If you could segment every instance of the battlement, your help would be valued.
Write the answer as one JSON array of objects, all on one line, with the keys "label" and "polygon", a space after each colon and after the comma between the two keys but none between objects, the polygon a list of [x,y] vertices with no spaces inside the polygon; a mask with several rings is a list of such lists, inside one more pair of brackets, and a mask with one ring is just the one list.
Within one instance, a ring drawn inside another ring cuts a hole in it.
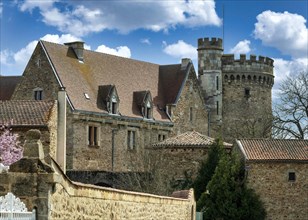
[{"label": "battlement", "polygon": [[273,67],[274,60],[268,57],[259,56],[258,58],[258,60],[256,55],[250,55],[250,58],[248,59],[246,59],[246,55],[244,54],[240,54],[240,59],[234,59],[234,54],[224,54],[222,57],[222,64],[230,64],[228,65],[235,63],[243,63],[250,64],[255,63],[267,65]]},{"label": "battlement", "polygon": [[222,41],[222,39],[220,38],[199,38],[198,41],[198,50],[203,49],[208,49],[223,50]]}]

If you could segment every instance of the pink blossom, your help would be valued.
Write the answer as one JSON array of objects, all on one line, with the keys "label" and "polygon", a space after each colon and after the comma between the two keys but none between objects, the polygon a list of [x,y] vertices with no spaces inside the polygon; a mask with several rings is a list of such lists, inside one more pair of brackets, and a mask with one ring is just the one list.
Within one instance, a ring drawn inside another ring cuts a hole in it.
[{"label": "pink blossom", "polygon": [[15,162],[19,160],[23,157],[23,149],[18,140],[18,134],[16,134],[12,133],[10,128],[8,127],[10,126],[0,126],[0,161],[3,165],[8,166]]}]

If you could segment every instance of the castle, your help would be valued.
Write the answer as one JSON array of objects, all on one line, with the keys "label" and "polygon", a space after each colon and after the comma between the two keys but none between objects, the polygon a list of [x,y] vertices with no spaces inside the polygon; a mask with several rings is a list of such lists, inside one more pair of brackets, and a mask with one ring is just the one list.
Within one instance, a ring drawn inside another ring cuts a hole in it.
[{"label": "castle", "polygon": [[258,60],[255,55],[250,55],[250,59],[247,59],[245,54],[241,54],[239,59],[235,59],[233,54],[223,54],[223,43],[221,38],[200,38],[198,41],[198,75],[209,116],[209,136],[215,137],[220,136],[229,141],[233,141],[236,138],[267,138],[271,136],[272,108],[271,90],[274,83],[273,66],[273,60],[267,57],[258,56]]}]

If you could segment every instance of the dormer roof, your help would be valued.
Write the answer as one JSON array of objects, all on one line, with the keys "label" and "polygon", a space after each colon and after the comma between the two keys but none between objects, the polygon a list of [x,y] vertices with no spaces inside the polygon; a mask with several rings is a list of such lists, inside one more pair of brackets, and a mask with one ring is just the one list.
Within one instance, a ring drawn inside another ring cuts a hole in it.
[{"label": "dormer roof", "polygon": [[[153,119],[160,121],[170,121],[163,108],[168,104],[172,104],[176,99],[185,80],[188,73],[186,69],[181,68],[181,64],[169,65],[160,65],[106,54],[84,49],[83,54],[84,62],[79,62],[74,53],[68,46],[42,41],[38,43],[44,48],[56,75],[63,87],[66,87],[67,94],[74,110],[101,113],[108,113],[106,109],[99,106],[97,101],[100,95],[106,96],[112,84],[115,87],[120,101],[119,110],[122,116],[142,118],[142,116],[135,111],[138,107],[134,101],[134,92],[139,91],[149,91],[152,97],[153,103]],[[90,98],[86,99],[84,94]]]}]

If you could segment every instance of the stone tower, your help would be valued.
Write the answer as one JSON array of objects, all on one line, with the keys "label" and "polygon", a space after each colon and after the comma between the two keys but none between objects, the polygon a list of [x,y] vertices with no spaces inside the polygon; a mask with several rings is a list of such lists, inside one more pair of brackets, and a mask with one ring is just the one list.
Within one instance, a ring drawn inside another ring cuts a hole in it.
[{"label": "stone tower", "polygon": [[273,59],[266,57],[251,55],[247,60],[246,55],[241,54],[239,59],[235,59],[233,54],[228,55],[223,54],[222,40],[214,38],[198,39],[198,70],[200,83],[204,94],[206,106],[209,111],[210,119],[210,136],[221,136],[228,141],[232,141],[236,138],[263,138],[270,137],[271,132],[272,114],[272,99],[271,92],[274,81],[273,68]]},{"label": "stone tower", "polygon": [[220,133],[222,121],[222,108],[223,104],[222,99],[222,64],[221,59],[223,54],[222,39],[211,38],[211,40],[208,38],[198,39],[198,75],[201,86],[203,93],[205,99],[206,107],[209,113],[208,117],[209,131],[209,136],[216,136],[216,134]]}]

